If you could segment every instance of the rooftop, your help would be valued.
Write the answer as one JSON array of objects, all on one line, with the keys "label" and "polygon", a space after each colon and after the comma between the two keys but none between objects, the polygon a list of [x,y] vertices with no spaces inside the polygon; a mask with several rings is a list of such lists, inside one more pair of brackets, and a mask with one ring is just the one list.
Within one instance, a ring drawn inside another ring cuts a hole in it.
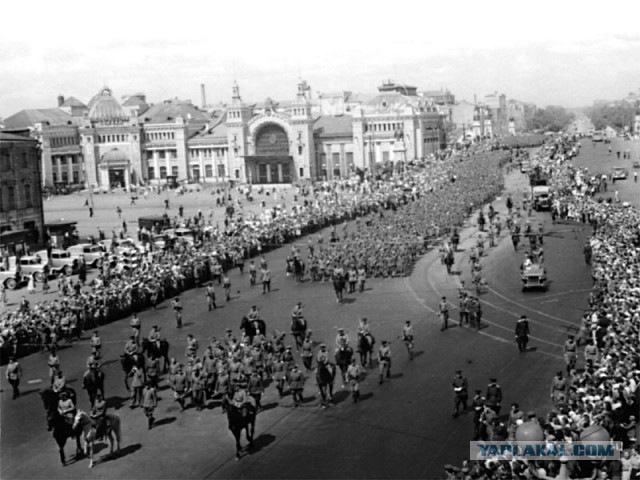
[{"label": "rooftop", "polygon": [[321,136],[329,136],[352,135],[353,131],[352,127],[353,117],[350,115],[330,116],[324,115],[317,118],[314,123],[314,133],[315,133]]},{"label": "rooftop", "polygon": [[57,108],[49,108],[45,109],[28,109],[22,110],[4,120],[5,129],[22,129],[32,127],[37,123],[47,124],[52,126],[73,124],[72,116],[66,112]]},{"label": "rooftop", "polygon": [[177,117],[182,116],[185,121],[196,123],[205,123],[211,119],[206,112],[200,110],[195,106],[189,102],[182,101],[176,99],[153,105],[141,115],[137,118],[146,124],[153,124],[174,123]]}]

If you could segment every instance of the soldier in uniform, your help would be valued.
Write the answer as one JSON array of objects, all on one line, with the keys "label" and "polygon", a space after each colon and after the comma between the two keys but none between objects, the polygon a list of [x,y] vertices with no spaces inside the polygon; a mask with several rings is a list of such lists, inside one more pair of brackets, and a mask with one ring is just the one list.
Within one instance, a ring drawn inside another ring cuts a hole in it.
[{"label": "soldier in uniform", "polygon": [[139,318],[136,313],[134,313],[130,321],[130,325],[132,329],[132,333],[134,337],[136,342],[139,342],[140,332],[141,326],[141,322]]},{"label": "soldier in uniform", "polygon": [[461,294],[459,302],[459,306],[460,326],[465,324],[469,324],[469,299],[465,292],[464,294]]},{"label": "soldier in uniform", "polygon": [[100,359],[101,357],[101,338],[100,338],[98,330],[96,330],[93,334],[90,341],[92,349],[92,353],[96,359]]},{"label": "soldier in uniform", "polygon": [[60,397],[58,403],[58,412],[67,422],[71,424],[75,415],[76,411],[76,407],[68,392],[65,390],[60,392]]},{"label": "soldier in uniform", "polygon": [[348,335],[345,333],[344,328],[338,328],[338,333],[336,337],[336,347],[340,349],[341,348],[349,348],[349,345],[350,341]]},{"label": "soldier in uniform", "polygon": [[472,400],[472,406],[474,410],[473,422],[474,426],[474,441],[485,440],[485,434],[483,426],[481,419],[485,404],[485,399],[482,395],[480,390],[475,390],[475,394]]},{"label": "soldier in uniform", "polygon": [[124,349],[125,356],[126,355],[132,356],[138,353],[138,348],[139,348],[134,335],[131,335],[129,339],[126,343]]},{"label": "soldier in uniform", "polygon": [[157,388],[158,384],[159,364],[159,360],[156,354],[152,353],[147,361],[146,366],[146,371],[147,381],[152,387]]},{"label": "soldier in uniform", "polygon": [[130,408],[134,408],[138,406],[141,402],[142,398],[142,389],[145,383],[145,376],[144,372],[141,368],[134,364],[128,376],[132,377],[131,384],[131,403]]},{"label": "soldier in uniform", "polygon": [[289,388],[292,394],[294,402],[294,406],[297,407],[303,400],[303,391],[305,378],[302,372],[296,364],[294,364],[289,374]]},{"label": "soldier in uniform", "polygon": [[52,390],[57,393],[60,392],[65,389],[66,385],[66,380],[61,370],[57,370],[53,380]]},{"label": "soldier in uniform", "polygon": [[518,427],[520,423],[524,422],[524,412],[519,409],[519,405],[517,403],[513,403],[509,414],[508,427],[508,440],[513,441],[516,439],[515,434]]},{"label": "soldier in uniform", "polygon": [[438,310],[438,314],[441,319],[441,331],[445,331],[448,327],[448,323],[449,313],[447,301],[445,296],[443,296],[439,304]]},{"label": "soldier in uniform", "polygon": [[256,370],[254,370],[249,377],[248,382],[248,391],[250,396],[254,399],[256,407],[259,411],[262,408],[261,403],[261,398],[264,391],[264,387],[262,379],[259,372]]},{"label": "soldier in uniform", "polygon": [[516,324],[515,331],[515,336],[520,353],[525,352],[527,348],[528,339],[529,333],[529,326],[527,318],[524,314],[519,319]]},{"label": "soldier in uniform", "polygon": [[94,402],[90,414],[90,416],[93,421],[96,428],[96,438],[99,439],[103,437],[106,429],[106,414],[107,406],[106,401],[99,390],[96,394]]},{"label": "soldier in uniform", "polygon": [[490,378],[485,397],[486,398],[485,405],[494,410],[498,416],[500,412],[502,398],[502,394],[501,387],[497,384],[497,380],[494,378]]},{"label": "soldier in uniform", "polygon": [[229,277],[225,272],[223,275],[223,287],[225,292],[226,300],[226,301],[230,301],[231,297],[230,298],[231,285],[231,281]]},{"label": "soldier in uniform", "polygon": [[154,420],[153,414],[155,409],[157,405],[157,396],[155,387],[149,382],[146,382],[144,388],[142,392],[142,404],[144,411],[145,415],[148,420],[148,430],[152,429]]},{"label": "soldier in uniform", "polygon": [[206,296],[208,303],[208,311],[211,311],[213,307],[213,309],[217,309],[217,307],[215,299],[215,290],[212,281],[207,287],[206,292]]},{"label": "soldier in uniform", "polygon": [[564,344],[563,350],[567,371],[568,374],[573,368],[574,370],[577,360],[577,344],[574,339],[574,335],[569,335],[567,339]]},{"label": "soldier in uniform", "polygon": [[22,371],[21,367],[14,357],[11,357],[7,366],[6,373],[6,377],[12,388],[13,392],[12,399],[16,399],[20,394],[19,386],[21,375],[22,377]]},{"label": "soldier in uniform", "polygon": [[148,336],[148,340],[159,352],[160,348],[160,334],[159,329],[157,325],[154,325],[151,330]]},{"label": "soldier in uniform", "polygon": [[301,356],[304,367],[308,370],[312,370],[313,352],[313,343],[311,339],[311,331],[306,331],[305,338],[302,344],[301,349]]},{"label": "soldier in uniform", "polygon": [[351,363],[347,369],[346,373],[346,377],[349,384],[351,388],[352,393],[353,403],[358,403],[360,396],[360,391],[359,389],[360,379],[362,375],[362,367],[356,364],[356,359],[352,357]]},{"label": "soldier in uniform", "polygon": [[175,375],[174,375],[172,379],[171,386],[174,391],[174,397],[181,407],[181,411],[184,411],[186,407],[185,404],[185,400],[189,390],[189,381],[184,373],[184,369],[182,364],[180,364]]},{"label": "soldier in uniform", "polygon": [[255,285],[256,281],[256,268],[255,264],[253,260],[250,260],[249,266],[248,270],[249,270],[250,283],[251,285]]},{"label": "soldier in uniform", "polygon": [[551,392],[551,396],[554,406],[558,407],[565,402],[568,385],[567,379],[563,377],[563,373],[560,369],[556,374],[552,381]]},{"label": "soldier in uniform", "polygon": [[48,359],[49,373],[51,383],[52,385],[57,372],[60,368],[60,360],[58,356],[55,348],[52,348],[50,355]]},{"label": "soldier in uniform", "polygon": [[413,327],[410,320],[406,320],[403,328],[402,335],[403,340],[407,349],[409,355],[409,359],[412,360],[413,358],[413,344],[414,334]]},{"label": "soldier in uniform", "polygon": [[172,302],[172,308],[173,308],[176,320],[176,327],[181,329],[182,325],[182,305],[181,301],[179,297],[176,297]]},{"label": "soldier in uniform", "polygon": [[390,379],[391,354],[390,347],[387,341],[383,340],[381,345],[378,351],[379,371],[379,383],[382,384],[385,378]]},{"label": "soldier in uniform", "polygon": [[461,411],[462,406],[462,412],[466,411],[467,407],[468,393],[468,383],[467,379],[463,376],[461,370],[457,370],[452,384],[454,391],[454,410],[453,417],[456,418]]}]

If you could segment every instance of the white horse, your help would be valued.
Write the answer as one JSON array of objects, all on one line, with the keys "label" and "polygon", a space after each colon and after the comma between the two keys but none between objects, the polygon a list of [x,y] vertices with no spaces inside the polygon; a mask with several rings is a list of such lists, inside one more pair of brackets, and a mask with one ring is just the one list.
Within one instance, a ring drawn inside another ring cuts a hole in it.
[{"label": "white horse", "polygon": [[[89,468],[93,468],[93,446],[96,439],[96,428],[92,419],[85,411],[78,410],[75,417],[72,430],[81,429],[82,433],[81,436],[84,443],[84,449],[85,455],[89,456],[90,461]],[[106,419],[107,424],[105,434],[109,442],[110,448],[110,455],[114,455],[114,445],[116,445],[115,453],[120,450],[121,436],[121,424],[120,419],[116,414],[108,413]]]}]

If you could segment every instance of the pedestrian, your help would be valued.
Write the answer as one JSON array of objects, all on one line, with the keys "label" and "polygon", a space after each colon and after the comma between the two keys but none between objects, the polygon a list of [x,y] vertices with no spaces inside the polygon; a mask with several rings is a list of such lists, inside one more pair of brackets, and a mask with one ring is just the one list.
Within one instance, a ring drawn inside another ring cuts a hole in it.
[{"label": "pedestrian", "polygon": [[519,319],[516,324],[515,331],[515,336],[518,347],[520,353],[525,352],[527,349],[528,340],[529,332],[529,325],[527,317],[523,314]]},{"label": "pedestrian", "polygon": [[129,374],[131,378],[131,403],[130,408],[135,408],[142,403],[142,391],[145,384],[145,376],[144,372],[141,368],[134,364]]},{"label": "pedestrian", "polygon": [[49,373],[50,381],[52,385],[56,376],[56,375],[60,368],[60,360],[58,356],[55,348],[51,348],[51,351],[48,359]]},{"label": "pedestrian", "polygon": [[271,288],[271,282],[270,271],[265,265],[261,270],[261,279],[263,286],[263,294],[270,292]]},{"label": "pedestrian", "polygon": [[453,418],[455,418],[461,413],[467,411],[468,389],[468,383],[467,379],[463,376],[461,370],[456,370],[454,379],[452,384],[454,391],[454,409]]},{"label": "pedestrian", "polygon": [[36,293],[36,289],[35,285],[36,283],[35,276],[34,272],[29,275],[28,285],[27,286],[27,290],[30,294],[34,294]]},{"label": "pedestrian", "polygon": [[20,392],[19,387],[20,379],[22,375],[22,370],[20,365],[17,361],[15,357],[11,357],[7,366],[6,373],[6,377],[12,388],[13,392],[12,398],[14,400],[20,396]]},{"label": "pedestrian", "polygon": [[118,205],[116,208],[116,212],[118,216],[118,218],[121,218],[121,215],[122,211],[120,207]]},{"label": "pedestrian", "polygon": [[490,378],[485,397],[485,405],[492,409],[499,416],[501,406],[502,398],[502,391],[495,378]]},{"label": "pedestrian", "polygon": [[448,322],[449,314],[448,305],[446,300],[446,296],[443,296],[439,304],[438,309],[438,314],[441,320],[441,331],[447,330],[448,326]]},{"label": "pedestrian", "polygon": [[144,411],[145,415],[148,420],[148,430],[152,429],[154,420],[154,411],[157,406],[157,395],[155,387],[150,382],[146,382],[143,389],[142,394],[142,404]]},{"label": "pedestrian", "polygon": [[230,295],[231,283],[230,279],[226,272],[223,275],[223,286],[225,293],[227,303],[231,299]]},{"label": "pedestrian", "polygon": [[181,301],[179,297],[176,297],[172,302],[172,308],[173,308],[176,321],[176,327],[178,328],[182,328],[182,305]]},{"label": "pedestrian", "polygon": [[89,207],[89,212],[90,218],[92,218],[94,214],[93,207]]},{"label": "pedestrian", "polygon": [[206,296],[208,303],[208,311],[211,311],[213,307],[213,309],[217,309],[217,307],[215,299],[215,291],[214,287],[213,282],[212,282],[208,284],[206,291]]},{"label": "pedestrian", "polygon": [[465,291],[461,294],[459,302],[459,306],[460,326],[465,324],[469,324],[469,299]]}]

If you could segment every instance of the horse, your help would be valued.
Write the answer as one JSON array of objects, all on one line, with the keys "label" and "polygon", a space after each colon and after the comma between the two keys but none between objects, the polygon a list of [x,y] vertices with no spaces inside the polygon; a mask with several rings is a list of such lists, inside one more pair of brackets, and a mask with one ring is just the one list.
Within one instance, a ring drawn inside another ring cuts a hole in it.
[{"label": "horse", "polygon": [[143,338],[142,343],[142,349],[143,353],[149,356],[155,355],[158,359],[159,358],[163,359],[163,371],[165,374],[168,370],[168,367],[170,363],[169,355],[169,351],[170,345],[168,341],[164,339],[159,340],[159,346],[154,342],[150,342],[147,338]]},{"label": "horse", "polygon": [[357,349],[360,356],[361,364],[365,367],[371,364],[372,360],[372,357],[375,341],[374,337],[371,335],[364,335],[358,332]]},{"label": "horse", "polygon": [[[39,393],[47,416],[47,430],[53,432],[53,436],[59,448],[60,461],[64,467],[66,460],[64,450],[65,445],[68,438],[75,437],[76,443],[76,451],[75,458],[79,458],[82,454],[82,450],[80,442],[80,432],[73,429],[71,424],[58,412],[58,408],[59,394],[50,389],[47,389]],[[74,404],[76,400],[76,394],[74,390],[69,387],[65,388]]]},{"label": "horse", "polygon": [[96,395],[99,391],[104,398],[104,379],[105,375],[103,371],[97,368],[91,368],[83,375],[83,388],[87,391],[90,400],[90,404],[93,405]]},{"label": "horse", "polygon": [[255,406],[248,404],[240,408],[239,408],[229,402],[226,409],[226,413],[228,421],[228,427],[234,436],[236,443],[236,459],[240,459],[240,453],[242,449],[240,441],[242,431],[246,430],[246,436],[250,448],[253,444],[253,440],[257,411]]},{"label": "horse", "polygon": [[337,303],[342,304],[343,298],[343,293],[345,289],[346,285],[346,280],[344,275],[333,275],[333,284],[334,290],[336,295]]},{"label": "horse", "polygon": [[353,354],[353,349],[350,347],[342,347],[337,349],[335,353],[335,359],[336,363],[340,370],[342,376],[343,388],[347,382],[347,378],[346,373],[351,361]]},{"label": "horse", "polygon": [[307,324],[306,320],[302,317],[292,318],[291,329],[291,333],[295,340],[296,348],[298,350],[301,348],[305,338],[307,329]]},{"label": "horse", "polygon": [[447,271],[448,274],[451,274],[453,263],[454,265],[454,254],[453,250],[450,249],[446,254],[444,261]]},{"label": "horse", "polygon": [[[85,444],[85,455],[89,455],[89,468],[93,468],[93,455],[94,443],[96,439],[96,429],[93,421],[87,413],[81,410],[78,410],[74,419],[73,429],[80,431]],[[114,455],[114,443],[116,446],[115,453],[120,450],[121,434],[121,424],[120,419],[117,415],[110,413],[106,413],[106,426],[105,435],[108,440],[110,448],[110,455]]]},{"label": "horse", "polygon": [[251,342],[253,342],[253,337],[259,333],[266,336],[266,325],[265,321],[261,319],[257,319],[252,321],[245,316],[241,319],[240,329],[243,330]]},{"label": "horse", "polygon": [[316,381],[320,391],[321,397],[321,404],[323,408],[326,408],[331,401],[333,396],[333,389],[336,370],[336,366],[334,364],[328,363],[319,363],[316,372]]},{"label": "horse", "polygon": [[130,390],[128,382],[128,379],[133,366],[137,366],[143,370],[145,370],[145,360],[143,355],[137,353],[132,355],[124,354],[121,355],[121,364],[124,374],[125,372],[124,382],[126,390],[128,391]]}]

